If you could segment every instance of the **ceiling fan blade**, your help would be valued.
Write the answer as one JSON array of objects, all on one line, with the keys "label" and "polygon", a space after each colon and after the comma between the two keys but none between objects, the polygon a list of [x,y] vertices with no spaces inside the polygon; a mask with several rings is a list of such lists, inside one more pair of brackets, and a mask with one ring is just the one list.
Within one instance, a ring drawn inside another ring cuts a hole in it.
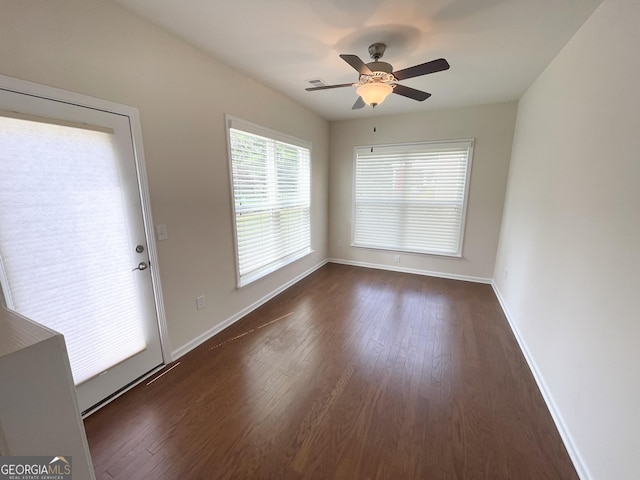
[{"label": "ceiling fan blade", "polygon": [[359,109],[363,108],[365,105],[365,103],[362,97],[360,95],[352,107],[352,110]]},{"label": "ceiling fan blade", "polygon": [[397,84],[394,88],[392,92],[418,101],[423,101],[430,97],[432,94],[425,92],[402,85]]},{"label": "ceiling fan blade", "polygon": [[306,88],[305,90],[308,91],[313,91],[331,89],[337,88],[348,87],[353,86],[353,83],[344,83],[346,84],[327,85],[323,86]]},{"label": "ceiling fan blade", "polygon": [[449,63],[444,58],[435,60],[401,70],[392,73],[398,81],[419,76],[433,73],[449,69],[450,67]]},{"label": "ceiling fan blade", "polygon": [[370,75],[372,74],[371,70],[367,66],[358,56],[350,54],[341,54],[340,57],[346,62],[350,65],[362,75]]}]

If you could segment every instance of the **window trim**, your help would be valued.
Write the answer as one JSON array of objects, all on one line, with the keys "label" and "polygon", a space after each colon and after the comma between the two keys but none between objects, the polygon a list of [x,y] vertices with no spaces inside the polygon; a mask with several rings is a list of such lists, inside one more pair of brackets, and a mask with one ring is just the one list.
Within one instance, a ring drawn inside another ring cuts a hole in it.
[{"label": "window trim", "polygon": [[[399,252],[417,255],[423,255],[456,259],[463,259],[464,240],[464,236],[466,228],[466,220],[468,207],[475,138],[471,137],[445,140],[410,142],[406,142],[394,144],[358,145],[353,148],[352,200],[351,247],[374,250]],[[453,254],[439,252],[417,251],[399,248],[394,248],[359,244],[355,243],[357,204],[356,200],[357,168],[358,153],[378,149],[397,149],[397,151],[410,151],[420,146],[457,146],[465,143],[469,143],[469,149],[465,179],[463,202],[458,243],[458,250]]]},{"label": "window trim", "polygon": [[[236,274],[236,288],[240,289],[294,262],[311,254],[315,251],[313,247],[312,225],[313,199],[312,191],[313,181],[312,160],[313,156],[312,143],[278,131],[244,120],[229,114],[225,114],[225,129],[227,148],[227,160],[230,190],[231,218],[233,237],[234,259],[234,266]],[[271,264],[270,266],[259,269],[255,272],[240,276],[238,239],[234,187],[232,154],[231,149],[231,128],[303,148],[309,151],[309,247],[281,258],[279,262]]]}]

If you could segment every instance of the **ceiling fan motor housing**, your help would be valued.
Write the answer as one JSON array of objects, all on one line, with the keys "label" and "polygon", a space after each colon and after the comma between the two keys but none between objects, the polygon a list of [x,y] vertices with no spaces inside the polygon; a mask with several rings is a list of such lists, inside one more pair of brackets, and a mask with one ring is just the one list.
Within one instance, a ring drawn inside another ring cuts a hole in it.
[{"label": "ceiling fan motor housing", "polygon": [[368,49],[370,56],[374,61],[366,64],[366,65],[370,70],[372,72],[383,72],[389,74],[393,73],[393,69],[392,65],[386,62],[381,62],[380,60],[384,54],[386,49],[386,45],[382,43],[375,43],[370,45]]},{"label": "ceiling fan motor housing", "polygon": [[393,68],[392,65],[386,62],[376,61],[366,64],[366,66],[373,72],[382,72],[391,74],[393,72]]}]

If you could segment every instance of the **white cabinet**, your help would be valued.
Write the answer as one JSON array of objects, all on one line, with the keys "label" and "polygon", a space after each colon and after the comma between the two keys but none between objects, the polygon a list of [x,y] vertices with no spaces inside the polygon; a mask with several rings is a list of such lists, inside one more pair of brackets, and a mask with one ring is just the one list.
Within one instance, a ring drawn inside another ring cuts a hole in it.
[{"label": "white cabinet", "polygon": [[83,424],[75,394],[75,389],[63,336],[23,317],[0,307],[0,455],[72,456],[73,478],[91,480],[95,478]]}]

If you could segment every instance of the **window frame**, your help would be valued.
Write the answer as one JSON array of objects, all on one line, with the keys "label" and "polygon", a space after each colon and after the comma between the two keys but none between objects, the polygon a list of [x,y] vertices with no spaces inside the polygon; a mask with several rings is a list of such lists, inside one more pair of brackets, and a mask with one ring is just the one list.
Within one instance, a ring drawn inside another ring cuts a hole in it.
[{"label": "window frame", "polygon": [[[408,253],[418,255],[424,255],[458,259],[463,258],[464,238],[469,197],[475,138],[461,138],[457,139],[430,141],[410,142],[391,144],[384,144],[361,146],[355,146],[353,150],[352,204],[351,246],[357,248]],[[395,149],[399,154],[417,150],[420,147],[426,147],[425,150],[435,146],[443,148],[452,147],[458,147],[468,143],[468,151],[464,185],[463,201],[460,220],[457,251],[453,253],[435,251],[406,249],[400,247],[396,248],[379,245],[356,243],[357,211],[358,204],[357,199],[357,180],[358,154],[382,149],[387,150],[392,154]]]},{"label": "window frame", "polygon": [[[312,220],[313,203],[312,198],[312,153],[312,143],[284,133],[226,114],[225,119],[225,125],[229,174],[231,217],[234,245],[234,259],[236,275],[236,288],[240,289],[292,263],[313,253]],[[309,153],[309,184],[308,188],[309,194],[309,244],[303,249],[292,253],[263,266],[252,272],[241,275],[240,270],[237,216],[235,200],[235,189],[233,171],[233,165],[231,141],[231,129],[239,130],[251,134],[267,138],[274,141],[291,145],[297,147],[307,149]]]}]

